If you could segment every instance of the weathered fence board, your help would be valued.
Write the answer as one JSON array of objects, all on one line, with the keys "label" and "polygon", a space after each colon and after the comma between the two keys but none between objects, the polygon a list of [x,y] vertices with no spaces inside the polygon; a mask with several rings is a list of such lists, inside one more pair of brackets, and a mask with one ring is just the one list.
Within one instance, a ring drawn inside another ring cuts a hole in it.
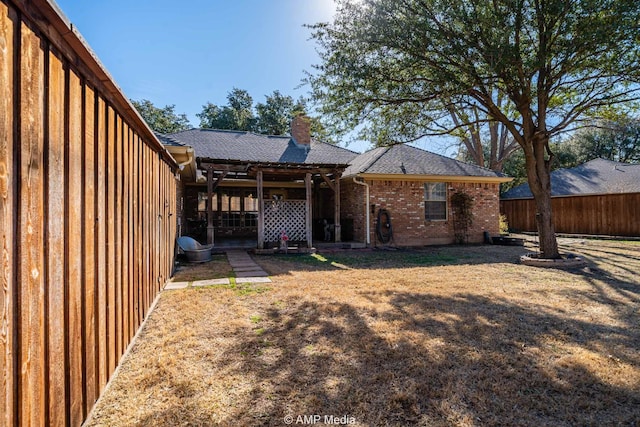
[{"label": "weathered fence board", "polygon": [[20,302],[17,306],[19,312],[17,328],[20,344],[16,349],[19,353],[20,378],[18,394],[22,422],[32,425],[44,424],[45,385],[44,372],[44,283],[43,266],[44,262],[43,245],[43,192],[44,94],[44,54],[39,37],[29,25],[23,21],[20,30],[20,147],[20,159],[18,185],[19,204],[17,217],[18,229],[18,249],[14,255],[18,257],[19,268],[16,292]]},{"label": "weathered fence board", "polygon": [[[47,282],[57,284],[57,286],[48,286],[48,357],[49,361],[65,361],[65,289],[63,285],[65,280],[65,222],[62,220],[65,216],[64,208],[65,204],[65,125],[64,121],[65,101],[65,73],[62,62],[56,54],[49,52],[49,97],[48,142],[47,207]],[[63,425],[65,418],[66,394],[66,377],[63,369],[48,369],[49,396],[58,396],[54,399],[49,399],[50,425]]]},{"label": "weathered fence board", "polygon": [[94,146],[95,140],[95,94],[91,87],[85,85],[83,88],[84,92],[83,117],[84,136],[83,143],[83,191],[82,195],[83,201],[83,237],[82,256],[84,260],[83,271],[84,292],[83,301],[83,312],[84,332],[83,337],[84,349],[83,353],[84,387],[85,416],[97,398],[96,387],[96,373],[95,352],[97,347],[96,336],[96,283],[95,214],[95,171],[96,163]]},{"label": "weathered fence board", "polygon": [[67,205],[65,217],[67,224],[65,232],[67,245],[65,249],[68,258],[65,263],[67,267],[66,294],[66,300],[68,308],[68,324],[65,328],[68,332],[68,368],[70,376],[69,385],[69,398],[71,422],[76,425],[83,420],[82,365],[82,274],[82,253],[81,202],[82,184],[81,180],[82,162],[81,82],[75,72],[67,68],[67,120],[68,124],[67,137],[67,162],[67,193],[65,198]]},{"label": "weathered fence board", "polygon": [[0,425],[80,425],[88,415],[172,269],[175,233],[173,222],[176,164],[68,23],[47,0],[0,0]]},{"label": "weathered fence board", "polygon": [[97,332],[98,342],[97,351],[98,379],[97,388],[98,392],[105,387],[108,377],[107,324],[108,320],[107,313],[107,279],[106,262],[107,258],[106,225],[108,213],[106,209],[106,110],[105,101],[97,96],[97,108],[96,113],[97,131],[95,148],[96,170],[96,186],[97,190],[95,200],[96,222],[96,248],[97,270]]},{"label": "weathered fence board", "polygon": [[17,402],[15,398],[16,364],[14,348],[16,344],[14,331],[16,327],[14,320],[15,316],[16,287],[15,272],[16,233],[15,226],[16,222],[15,201],[17,194],[15,185],[16,169],[15,165],[16,159],[14,153],[16,116],[14,112],[15,104],[14,55],[15,43],[15,30],[18,20],[14,10],[0,2],[0,113],[0,140],[0,291],[2,295],[0,299],[0,407],[4,407],[4,412],[0,417],[0,424],[10,425],[15,418],[15,414]]},{"label": "weathered fence board", "polygon": [[105,284],[107,291],[107,353],[108,369],[106,374],[110,377],[115,369],[116,363],[116,354],[115,350],[116,334],[115,330],[116,324],[116,313],[115,309],[116,303],[115,297],[116,281],[115,275],[116,271],[115,232],[115,181],[115,165],[114,110],[109,106],[107,106],[106,117],[107,152],[106,156],[107,172],[106,183],[107,201],[106,205],[107,209],[106,215],[107,225],[106,241],[107,247],[107,279]]},{"label": "weathered fence board", "polygon": [[[612,194],[552,197],[552,206],[555,230],[559,233],[597,235],[624,236],[640,236],[640,193],[628,193],[624,194]],[[535,204],[533,199],[507,199],[500,202],[502,213],[506,216],[510,228],[515,231],[536,232],[535,215]]]}]

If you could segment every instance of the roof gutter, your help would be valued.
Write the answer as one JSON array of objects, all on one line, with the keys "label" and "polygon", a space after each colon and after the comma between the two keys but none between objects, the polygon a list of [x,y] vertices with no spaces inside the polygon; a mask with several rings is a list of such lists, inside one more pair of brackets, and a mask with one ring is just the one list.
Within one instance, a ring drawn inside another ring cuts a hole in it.
[{"label": "roof gutter", "polygon": [[477,183],[492,183],[496,184],[505,182],[509,182],[514,179],[510,177],[502,177],[494,176],[490,177],[484,176],[443,175],[411,174],[389,174],[367,173],[360,173],[359,176],[371,180],[400,181],[442,182],[454,182]]},{"label": "roof gutter", "polygon": [[367,246],[370,246],[370,212],[369,207],[370,191],[369,184],[363,181],[359,181],[357,177],[353,177],[353,182],[358,185],[365,187],[365,195],[366,193],[364,206],[366,221],[366,242]]}]

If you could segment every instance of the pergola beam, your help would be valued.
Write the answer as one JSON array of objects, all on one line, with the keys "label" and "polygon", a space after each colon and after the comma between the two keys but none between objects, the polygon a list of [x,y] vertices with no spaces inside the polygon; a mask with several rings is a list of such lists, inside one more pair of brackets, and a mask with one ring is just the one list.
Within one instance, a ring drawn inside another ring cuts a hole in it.
[{"label": "pergola beam", "polygon": [[334,164],[256,163],[245,163],[237,161],[226,161],[222,159],[200,159],[198,163],[199,167],[207,171],[208,206],[207,211],[207,238],[209,243],[213,243],[214,237],[213,204],[213,194],[226,176],[237,179],[256,180],[258,197],[258,249],[264,249],[265,241],[264,182],[273,180],[290,181],[304,181],[306,196],[306,211],[305,215],[306,237],[308,246],[312,248],[313,190],[313,178],[319,176],[334,193],[334,242],[341,242],[340,209],[340,180],[342,171],[348,165]]},{"label": "pergola beam", "polygon": [[328,177],[325,173],[321,172],[320,171],[320,175],[322,178],[327,184],[331,189],[331,190],[335,192],[336,190],[336,188],[334,184]]}]

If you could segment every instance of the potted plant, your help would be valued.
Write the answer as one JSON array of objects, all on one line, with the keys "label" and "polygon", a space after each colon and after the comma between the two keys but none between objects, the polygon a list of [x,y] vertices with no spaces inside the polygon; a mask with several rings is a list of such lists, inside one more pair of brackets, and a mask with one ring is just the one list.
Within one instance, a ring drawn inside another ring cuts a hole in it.
[{"label": "potted plant", "polygon": [[288,242],[289,238],[285,230],[282,230],[280,238],[280,249],[286,253],[287,253],[288,249]]}]

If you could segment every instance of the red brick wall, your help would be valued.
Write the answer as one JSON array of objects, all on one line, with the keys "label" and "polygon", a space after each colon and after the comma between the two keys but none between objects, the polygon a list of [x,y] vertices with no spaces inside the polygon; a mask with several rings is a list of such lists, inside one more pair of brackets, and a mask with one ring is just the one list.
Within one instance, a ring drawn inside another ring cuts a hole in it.
[{"label": "red brick wall", "polygon": [[[376,237],[375,232],[378,211],[383,208],[390,213],[394,236],[393,244],[397,246],[416,246],[454,243],[453,223],[450,216],[451,210],[450,202],[448,207],[449,219],[445,221],[425,221],[424,216],[424,183],[416,181],[396,181],[368,180],[370,191],[369,207],[374,204],[374,211],[370,215],[371,245],[382,245]],[[492,236],[499,233],[499,184],[463,183],[447,183],[448,197],[457,191],[464,191],[474,199],[474,216],[472,225],[469,231],[469,242],[478,243],[483,241],[484,231],[488,231]],[[352,218],[354,222],[354,241],[365,242],[364,196],[365,188],[355,184],[350,180],[344,180],[341,185],[342,197],[341,196],[342,215],[346,218]]]},{"label": "red brick wall", "polygon": [[366,217],[364,209],[365,187],[354,183],[352,179],[348,178],[341,181],[340,185],[341,207],[341,220],[353,220],[353,240],[356,242],[366,242],[366,231],[365,227]]}]

